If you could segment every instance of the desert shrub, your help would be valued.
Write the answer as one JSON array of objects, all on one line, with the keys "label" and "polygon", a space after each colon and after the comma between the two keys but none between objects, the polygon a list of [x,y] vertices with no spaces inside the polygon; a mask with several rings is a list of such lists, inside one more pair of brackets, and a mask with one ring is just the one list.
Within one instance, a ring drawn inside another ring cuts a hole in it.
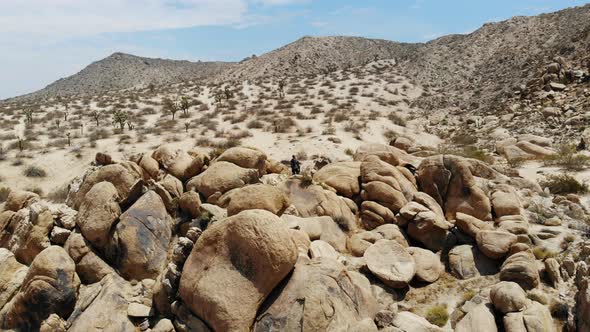
[{"label": "desert shrub", "polygon": [[302,150],[299,151],[295,154],[296,158],[296,159],[301,160],[307,160],[308,158],[308,156],[306,152]]},{"label": "desert shrub", "polygon": [[27,191],[35,193],[40,196],[43,196],[44,194],[43,190],[39,187],[29,187],[24,190]]},{"label": "desert shrub", "polygon": [[507,159],[507,162],[510,167],[514,168],[518,168],[523,165],[526,160],[527,159],[521,158],[515,158],[511,159]]},{"label": "desert shrub", "polygon": [[346,148],[344,152],[345,154],[349,156],[353,156],[354,155],[354,151],[350,148]]},{"label": "desert shrub", "polygon": [[406,120],[397,114],[395,113],[391,113],[388,115],[388,119],[392,121],[395,124],[399,126],[405,127],[406,125]]},{"label": "desert shrub", "polygon": [[551,193],[556,194],[567,194],[571,193],[582,194],[588,192],[588,186],[586,183],[582,183],[577,180],[572,176],[568,174],[559,174],[555,175],[547,175],[545,180],[540,181],[540,185],[549,189]]},{"label": "desert shrub", "polygon": [[47,199],[55,203],[65,203],[66,200],[68,195],[69,189],[67,185],[64,185],[54,190],[47,195]]},{"label": "desert shrub", "polygon": [[7,187],[0,187],[0,202],[5,202],[11,190]]},{"label": "desert shrub", "polygon": [[23,174],[28,177],[35,177],[39,178],[47,176],[47,172],[42,168],[34,165],[29,165],[29,166],[25,168]]},{"label": "desert shrub", "polygon": [[558,147],[556,154],[545,157],[543,161],[546,166],[560,166],[568,170],[580,170],[586,168],[590,163],[590,157],[576,153],[576,146],[568,144],[563,144]]},{"label": "desert shrub", "polygon": [[430,307],[427,311],[425,317],[430,323],[436,325],[440,327],[445,326],[449,318],[449,314],[448,314],[446,306],[442,305],[437,305]]}]

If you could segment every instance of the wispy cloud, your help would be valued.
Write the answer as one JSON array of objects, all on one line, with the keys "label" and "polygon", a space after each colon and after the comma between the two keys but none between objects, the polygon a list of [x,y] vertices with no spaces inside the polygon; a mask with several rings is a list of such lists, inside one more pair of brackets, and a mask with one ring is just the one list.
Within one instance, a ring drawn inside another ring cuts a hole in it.
[{"label": "wispy cloud", "polygon": [[85,36],[113,32],[133,32],[151,30],[180,28],[193,26],[235,24],[242,21],[247,11],[248,3],[244,0],[86,0],[1,0],[0,5],[0,36],[5,39],[13,37],[40,38],[52,40],[58,40],[64,38]]}]

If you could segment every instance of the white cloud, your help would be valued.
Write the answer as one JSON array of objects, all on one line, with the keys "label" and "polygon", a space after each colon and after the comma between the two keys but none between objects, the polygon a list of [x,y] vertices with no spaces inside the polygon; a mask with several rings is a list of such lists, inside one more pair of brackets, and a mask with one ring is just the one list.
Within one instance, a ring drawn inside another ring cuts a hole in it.
[{"label": "white cloud", "polygon": [[63,38],[85,36],[113,32],[133,32],[151,30],[180,28],[194,26],[235,24],[241,22],[247,12],[248,3],[244,0],[88,0],[1,0],[0,4],[0,36],[5,37],[33,38],[37,37],[52,40],[59,40]]}]

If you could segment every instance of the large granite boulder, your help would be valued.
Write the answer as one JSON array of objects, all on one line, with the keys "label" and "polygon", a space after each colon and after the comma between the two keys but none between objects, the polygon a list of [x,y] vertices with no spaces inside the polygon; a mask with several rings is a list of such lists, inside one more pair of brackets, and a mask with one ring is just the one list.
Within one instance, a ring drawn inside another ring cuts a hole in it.
[{"label": "large granite boulder", "polygon": [[426,193],[433,197],[444,209],[446,217],[450,220],[455,219],[456,212],[461,212],[472,216],[482,220],[491,220],[491,205],[488,198],[481,188],[478,187],[470,168],[470,164],[462,157],[447,155],[437,155],[423,160],[417,171],[417,178],[421,189]]},{"label": "large granite boulder", "polygon": [[231,190],[220,197],[218,203],[220,206],[226,208],[229,216],[235,215],[242,211],[246,210],[259,209],[266,210],[280,216],[290,204],[289,200],[285,193],[277,187],[265,184],[253,184]]},{"label": "large granite boulder", "polygon": [[257,332],[268,331],[345,331],[364,319],[373,319],[379,308],[376,300],[371,291],[371,285],[367,278],[355,271],[349,271],[340,263],[332,259],[322,257],[311,260],[304,256],[300,256],[293,272],[286,284],[277,295],[257,317],[253,330]]},{"label": "large granite boulder", "polygon": [[530,251],[524,251],[518,252],[508,257],[501,266],[500,275],[500,279],[504,281],[513,281],[519,284],[523,289],[528,290],[535,288],[539,284],[540,278],[533,253]]},{"label": "large granite boulder", "polygon": [[403,225],[407,225],[407,232],[409,236],[425,245],[429,249],[435,251],[441,250],[445,244],[452,224],[446,221],[442,210],[438,203],[430,196],[422,192],[418,192],[413,195],[412,201],[405,205],[399,212],[398,224]]},{"label": "large granite boulder", "polygon": [[96,184],[104,181],[109,182],[116,188],[119,196],[119,200],[121,204],[125,204],[130,198],[133,198],[138,181],[143,181],[143,172],[137,164],[128,161],[126,164],[113,164],[98,168],[85,176],[79,187],[72,187],[67,202],[72,207],[77,210],[80,206],[86,195],[92,188]]},{"label": "large granite boulder", "polygon": [[242,187],[248,184],[256,183],[259,178],[258,170],[254,169],[244,168],[229,162],[223,161],[218,161],[209,166],[205,171],[190,179],[186,186],[188,191],[192,190],[197,191],[213,202],[223,194],[233,189]]},{"label": "large granite boulder", "polygon": [[208,160],[200,158],[195,158],[185,151],[180,149],[176,149],[169,145],[164,145],[155,150],[152,154],[152,158],[158,162],[161,168],[165,170],[170,174],[183,181],[190,179],[200,173],[208,161]]},{"label": "large granite boulder", "polygon": [[99,249],[103,249],[108,243],[112,226],[118,219],[121,213],[121,209],[118,203],[119,199],[118,191],[112,183],[104,181],[96,184],[89,190],[81,202],[80,208],[76,218],[76,223],[84,237],[94,246]]},{"label": "large granite boulder", "polygon": [[102,279],[100,282],[81,288],[79,299],[72,313],[68,319],[68,323],[70,327],[67,331],[74,332],[98,331],[111,332],[134,332],[138,330],[128,316],[128,309],[131,298],[139,295],[128,282],[115,274],[111,274]]},{"label": "large granite boulder", "polygon": [[120,216],[119,221],[114,230],[105,255],[111,260],[124,278],[140,280],[147,278],[154,279],[163,269],[166,264],[168,249],[171,238],[172,221],[160,196],[153,191],[148,191]]},{"label": "large granite boulder", "polygon": [[244,147],[233,147],[223,152],[217,159],[217,161],[223,161],[230,162],[243,168],[252,169],[256,169],[261,177],[263,175],[266,173],[266,165],[267,157],[265,153],[256,149],[252,148]]},{"label": "large granite boulder", "polygon": [[337,194],[350,198],[352,198],[360,194],[360,186],[359,182],[361,162],[336,162],[323,167],[314,174],[313,178],[315,182],[324,184],[334,189]]},{"label": "large granite boulder", "polygon": [[266,210],[247,210],[211,225],[197,241],[184,266],[179,289],[180,296],[193,313],[200,317],[212,328],[219,331],[243,331],[251,328],[259,308],[263,301],[285,276],[292,270],[297,258],[298,251],[285,224],[276,216]]},{"label": "large granite boulder", "polygon": [[382,239],[366,249],[363,256],[370,271],[385,284],[393,288],[403,288],[407,286],[416,273],[416,264],[411,254],[396,241]]},{"label": "large granite boulder", "polygon": [[280,187],[288,196],[292,205],[296,208],[298,215],[302,217],[330,216],[345,232],[351,231],[357,228],[356,218],[347,202],[333,192],[325,189],[318,185],[306,185],[299,180],[289,180],[282,184]]},{"label": "large granite boulder", "polygon": [[497,273],[498,270],[497,263],[484,255],[475,246],[469,245],[460,245],[451,249],[448,255],[449,269],[451,274],[457,278],[462,279],[468,279],[484,275],[491,275]]},{"label": "large granite boulder", "polygon": [[58,246],[51,246],[41,252],[34,260],[28,270],[18,293],[0,311],[0,329],[38,330],[42,322],[52,314],[57,314],[63,318],[68,317],[73,310],[76,303],[78,289],[80,282],[75,271],[75,265],[64,249]]}]

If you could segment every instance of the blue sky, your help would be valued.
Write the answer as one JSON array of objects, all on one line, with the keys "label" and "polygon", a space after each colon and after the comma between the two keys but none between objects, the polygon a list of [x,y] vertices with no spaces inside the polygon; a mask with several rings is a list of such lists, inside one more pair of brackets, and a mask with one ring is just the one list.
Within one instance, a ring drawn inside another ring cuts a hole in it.
[{"label": "blue sky", "polygon": [[588,1],[566,0],[367,0],[362,1],[342,0],[91,0],[0,0],[0,99],[35,91],[60,78],[76,73],[90,63],[118,51],[144,56],[194,60],[214,60],[237,61],[253,54],[259,55],[307,35],[352,35],[408,42],[422,42],[447,34],[472,32],[486,22],[499,21],[518,15],[532,15],[584,4]]}]

